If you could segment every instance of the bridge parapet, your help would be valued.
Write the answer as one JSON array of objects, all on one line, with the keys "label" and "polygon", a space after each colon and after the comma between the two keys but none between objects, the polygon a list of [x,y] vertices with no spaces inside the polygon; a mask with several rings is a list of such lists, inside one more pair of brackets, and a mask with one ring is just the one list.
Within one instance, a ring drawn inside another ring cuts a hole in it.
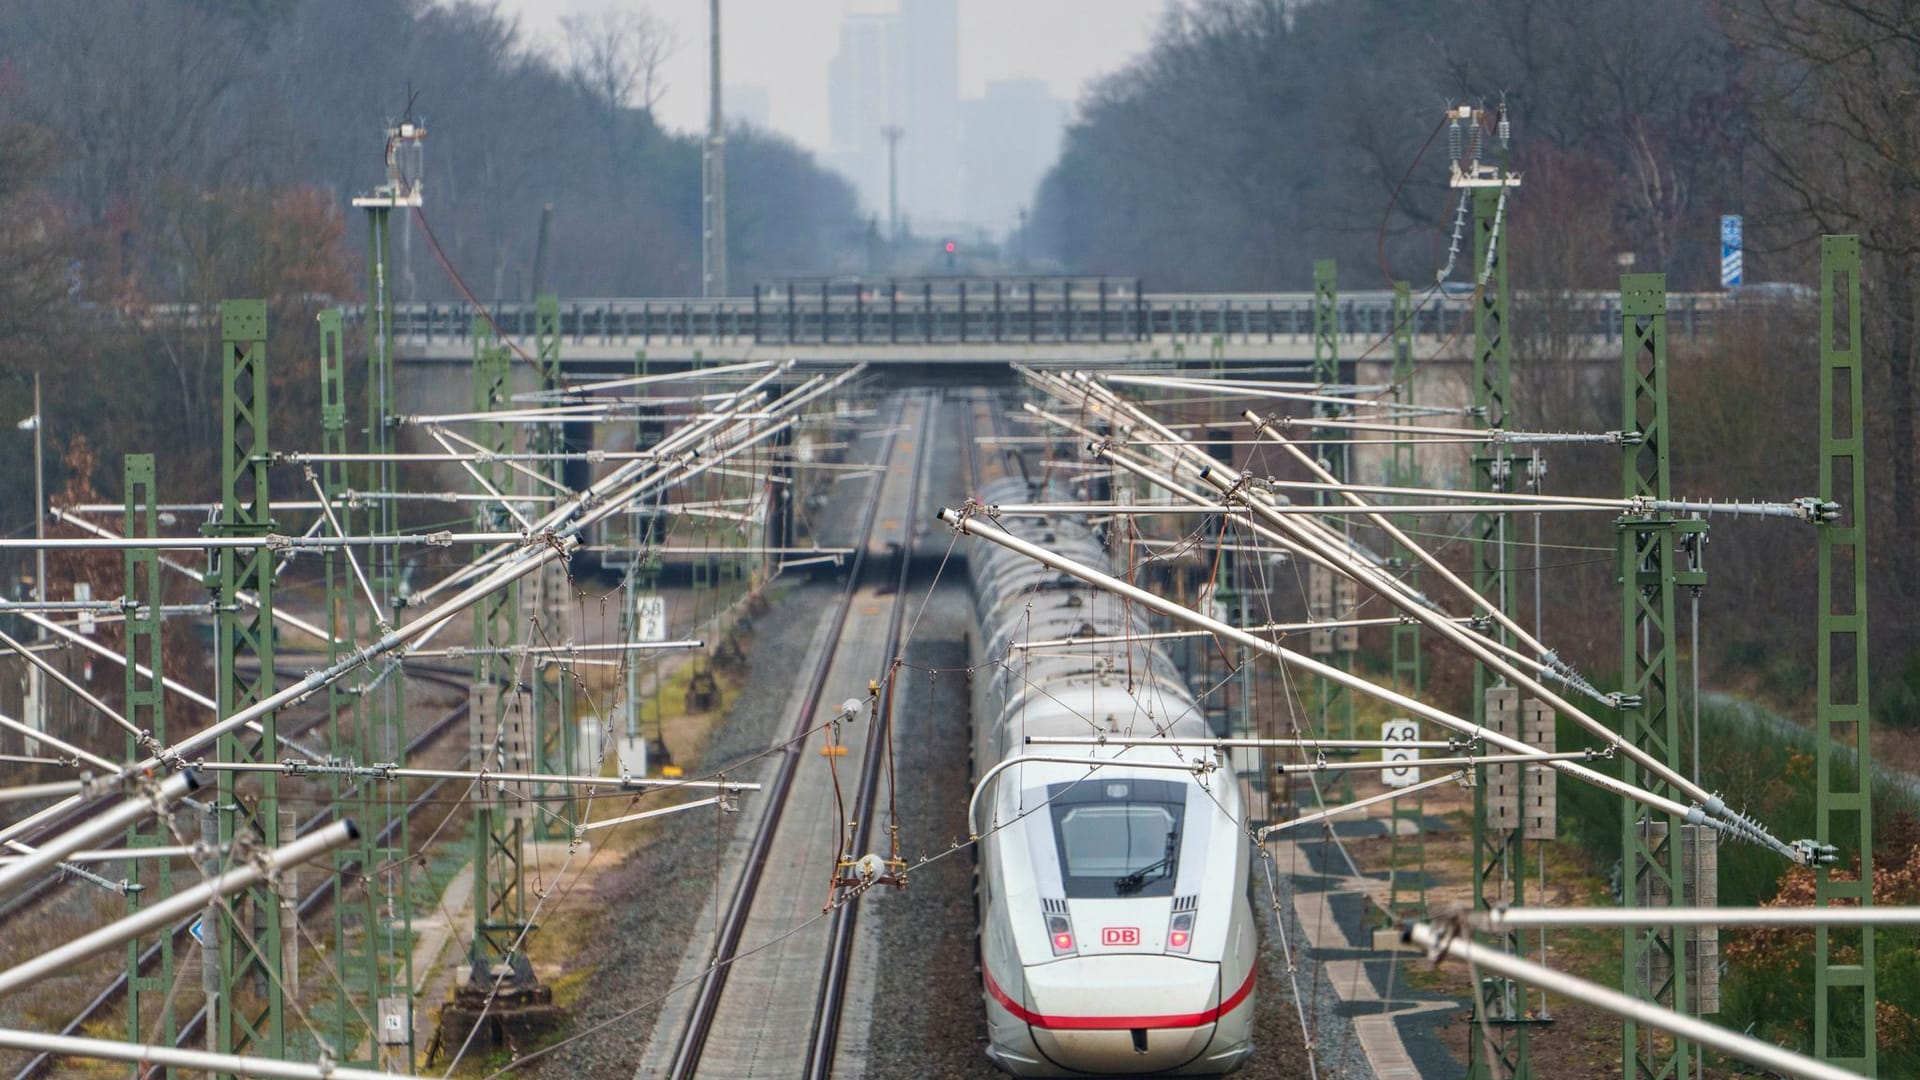
[{"label": "bridge parapet", "polygon": [[[696,348],[715,358],[770,347],[881,354],[886,347],[911,346],[1009,347],[1024,350],[1102,345],[1139,355],[1208,349],[1216,340],[1239,356],[1290,356],[1312,344],[1311,293],[1180,294],[1143,292],[1125,279],[1075,279],[1063,284],[1036,279],[948,280],[759,288],[750,296],[719,298],[581,298],[560,302],[560,332],[565,343],[593,352],[645,349],[667,355]],[[402,303],[394,309],[396,338],[413,356],[465,353],[475,310],[471,303]],[[1534,298],[1516,296],[1515,310],[1551,303],[1554,332],[1597,349],[1616,348],[1620,322],[1617,294],[1597,292]],[[1435,295],[1414,310],[1414,336],[1433,350],[1449,339],[1472,338],[1470,296]],[[1345,339],[1369,343],[1386,338],[1394,328],[1390,291],[1343,293],[1340,324]],[[1671,294],[1670,299],[1675,338],[1706,334],[1727,302],[1722,294]],[[505,302],[490,309],[503,334],[530,338],[536,314],[532,303]]]}]

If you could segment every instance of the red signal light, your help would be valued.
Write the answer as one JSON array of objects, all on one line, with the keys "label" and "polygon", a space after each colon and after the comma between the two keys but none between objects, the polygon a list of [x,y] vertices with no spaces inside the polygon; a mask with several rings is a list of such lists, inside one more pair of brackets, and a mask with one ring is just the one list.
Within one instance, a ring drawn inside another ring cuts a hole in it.
[{"label": "red signal light", "polygon": [[1169,936],[1169,946],[1174,949],[1185,950],[1189,945],[1190,940],[1188,932],[1183,930],[1172,930]]},{"label": "red signal light", "polygon": [[945,251],[949,254],[955,253],[957,249],[957,244],[952,241],[947,241],[945,244]]},{"label": "red signal light", "polygon": [[1073,950],[1073,939],[1071,933],[1067,932],[1053,934],[1053,944],[1056,952],[1066,952]]}]

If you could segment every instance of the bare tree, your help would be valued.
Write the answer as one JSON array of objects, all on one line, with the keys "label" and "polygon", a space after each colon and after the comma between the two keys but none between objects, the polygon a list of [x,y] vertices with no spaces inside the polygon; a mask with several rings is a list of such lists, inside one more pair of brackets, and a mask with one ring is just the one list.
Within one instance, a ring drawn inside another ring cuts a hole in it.
[{"label": "bare tree", "polygon": [[[1752,134],[1760,165],[1786,203],[1775,219],[1810,241],[1812,231],[1858,234],[1864,251],[1874,262],[1863,275],[1873,322],[1864,343],[1870,363],[1878,352],[1887,368],[1886,394],[1873,396],[1888,409],[1894,535],[1909,539],[1920,526],[1920,498],[1915,491],[1915,276],[1920,273],[1920,78],[1920,0],[1743,0],[1729,5],[1725,18],[1729,34],[1751,51],[1753,73]],[[1892,545],[1907,567],[1912,566],[1911,544]]]},{"label": "bare tree", "polygon": [[679,45],[672,27],[645,8],[634,8],[563,17],[563,72],[576,91],[590,103],[607,144],[612,175],[618,177],[621,139],[628,110],[636,110],[651,123],[652,110],[666,87],[660,71]]},{"label": "bare tree", "polygon": [[69,163],[63,167],[91,223],[101,224],[116,201],[138,201],[146,181],[159,174],[208,176],[230,155],[231,137],[216,124],[222,104],[247,74],[246,58],[209,15],[189,5],[110,0],[84,5],[35,0],[8,13],[15,37],[5,44],[35,89],[44,125],[57,133]]}]

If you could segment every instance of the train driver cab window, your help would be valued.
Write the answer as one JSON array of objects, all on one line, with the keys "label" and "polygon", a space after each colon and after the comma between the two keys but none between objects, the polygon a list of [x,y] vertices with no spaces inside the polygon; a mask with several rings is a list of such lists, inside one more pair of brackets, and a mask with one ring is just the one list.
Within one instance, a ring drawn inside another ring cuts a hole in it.
[{"label": "train driver cab window", "polygon": [[1053,836],[1066,896],[1077,899],[1171,897],[1176,883],[1187,785],[1164,780],[1110,779],[1096,775],[1078,782],[1048,786]]}]

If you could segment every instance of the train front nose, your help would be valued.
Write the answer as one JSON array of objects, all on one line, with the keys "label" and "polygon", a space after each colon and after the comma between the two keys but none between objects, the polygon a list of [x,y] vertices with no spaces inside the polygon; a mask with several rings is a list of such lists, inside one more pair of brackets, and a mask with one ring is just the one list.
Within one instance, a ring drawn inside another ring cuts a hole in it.
[{"label": "train front nose", "polygon": [[1217,964],[1153,955],[1086,956],[1027,969],[1031,1033],[1040,1052],[1057,1065],[1074,1071],[1119,1074],[1175,1071],[1201,1057],[1213,1038],[1219,1000]]}]

